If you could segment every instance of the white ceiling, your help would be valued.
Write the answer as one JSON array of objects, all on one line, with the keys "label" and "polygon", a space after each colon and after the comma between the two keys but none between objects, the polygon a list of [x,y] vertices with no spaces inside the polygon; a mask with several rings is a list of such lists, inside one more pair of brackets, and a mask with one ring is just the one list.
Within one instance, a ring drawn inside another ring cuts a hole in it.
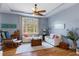
[{"label": "white ceiling", "polygon": [[[33,15],[26,14],[28,11],[28,13],[32,13],[32,8],[34,7],[34,3],[0,3],[0,13],[10,13],[15,14],[26,15],[31,16]],[[45,9],[47,11],[43,14],[46,16],[40,16],[42,17],[46,17],[51,16],[51,15],[63,10],[68,8],[76,4],[72,3],[37,3],[38,7],[38,8],[43,9]],[[16,12],[12,12],[11,9],[19,11],[21,11],[26,12],[24,13]]]}]

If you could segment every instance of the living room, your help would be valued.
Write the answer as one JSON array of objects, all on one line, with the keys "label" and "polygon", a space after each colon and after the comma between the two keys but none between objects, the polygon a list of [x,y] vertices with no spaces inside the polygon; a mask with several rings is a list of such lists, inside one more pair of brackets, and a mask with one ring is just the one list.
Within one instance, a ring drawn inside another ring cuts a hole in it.
[{"label": "living room", "polygon": [[[47,55],[44,53],[50,53],[48,54],[52,56],[54,55],[79,55],[77,54],[75,53],[77,52],[72,51],[72,46],[71,48],[72,42],[72,40],[71,40],[66,37],[68,33],[68,31],[76,31],[78,35],[79,27],[79,22],[78,24],[79,20],[79,16],[78,18],[79,12],[78,14],[79,8],[79,4],[75,3],[45,3],[47,4],[42,3],[36,4],[38,6],[36,7],[34,3],[32,3],[26,4],[28,3],[20,4],[22,3],[16,4],[18,3],[12,4],[7,3],[3,3],[1,4],[0,5],[1,5],[0,14],[0,29],[1,27],[0,31],[3,32],[8,32],[7,36],[5,35],[5,36],[11,38],[9,40],[6,38],[6,39],[2,41],[4,42],[5,40],[5,44],[1,45],[3,46],[3,54],[4,56],[9,55],[37,55],[33,53],[37,53],[38,57],[39,55],[43,56],[41,55]],[[41,13],[39,16],[37,13],[32,14],[34,13],[28,13],[31,11],[32,7],[37,8],[37,7],[41,9],[41,8],[45,9],[45,10],[42,17]],[[76,49],[79,49],[78,46],[79,48],[79,41],[78,39],[76,45],[77,43]],[[56,49],[53,49],[53,53],[54,52],[56,53],[54,54],[48,52],[52,52],[52,47]],[[11,44],[13,43],[11,39],[15,39],[13,41],[17,43],[15,44]],[[5,38],[4,35],[4,34],[1,34],[2,38]],[[61,48],[55,47],[53,46],[58,46],[60,44],[60,45]],[[63,54],[60,53],[63,52],[61,53],[66,52],[68,53]],[[37,38],[38,39],[39,39],[40,42],[38,42]],[[5,48],[6,45],[9,48]],[[16,44],[19,42],[20,42],[20,44]],[[48,49],[49,50],[44,50],[44,49]],[[31,52],[32,53],[27,53],[27,52]],[[28,46],[30,43],[30,47]],[[26,11],[31,10],[28,12]],[[9,36],[10,34],[11,36],[11,37]],[[16,39],[17,37],[18,41]],[[57,38],[57,41],[54,41],[56,40]],[[62,42],[61,45],[60,42],[61,42]],[[57,51],[58,50],[59,50],[61,51]],[[54,38],[55,40],[53,40]],[[37,41],[38,43],[36,43]],[[29,15],[30,14],[32,15]],[[17,34],[18,33],[20,34]],[[44,43],[41,43],[42,42]],[[32,46],[33,45],[35,46]],[[61,49],[62,48],[64,49]],[[67,51],[68,49],[68,52]],[[39,53],[40,52],[42,53]],[[13,54],[14,53],[16,54]]]}]

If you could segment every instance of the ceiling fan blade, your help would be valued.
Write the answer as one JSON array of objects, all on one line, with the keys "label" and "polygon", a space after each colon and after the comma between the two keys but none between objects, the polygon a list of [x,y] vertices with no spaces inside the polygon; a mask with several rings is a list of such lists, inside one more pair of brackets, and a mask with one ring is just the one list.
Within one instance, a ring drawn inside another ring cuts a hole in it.
[{"label": "ceiling fan blade", "polygon": [[32,14],[34,13],[28,12],[26,12],[17,10],[9,9],[13,12],[21,13],[28,14]]},{"label": "ceiling fan blade", "polygon": [[42,16],[44,15],[40,13],[39,13],[36,14]]},{"label": "ceiling fan blade", "polygon": [[38,12],[33,12],[33,15],[37,15],[42,16],[44,15]]},{"label": "ceiling fan blade", "polygon": [[40,10],[37,12],[46,12],[46,10]]}]

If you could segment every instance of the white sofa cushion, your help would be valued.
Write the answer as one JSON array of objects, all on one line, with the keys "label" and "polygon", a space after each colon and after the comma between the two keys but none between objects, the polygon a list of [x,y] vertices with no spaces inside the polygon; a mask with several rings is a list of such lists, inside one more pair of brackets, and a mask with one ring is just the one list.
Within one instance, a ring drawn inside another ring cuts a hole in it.
[{"label": "white sofa cushion", "polygon": [[38,39],[42,39],[42,36],[30,36],[26,37],[24,36],[22,38],[24,43],[25,42],[31,42],[32,39],[37,40]]},{"label": "white sofa cushion", "polygon": [[54,46],[54,42],[53,39],[50,38],[50,36],[45,36],[45,41],[50,44]]},{"label": "white sofa cushion", "polygon": [[28,37],[22,36],[23,43],[24,42],[31,42],[32,37]]}]

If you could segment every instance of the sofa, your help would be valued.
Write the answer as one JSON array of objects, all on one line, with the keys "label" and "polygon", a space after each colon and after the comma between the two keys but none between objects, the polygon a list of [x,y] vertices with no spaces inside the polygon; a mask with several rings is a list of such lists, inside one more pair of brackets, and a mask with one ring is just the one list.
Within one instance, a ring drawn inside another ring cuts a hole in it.
[{"label": "sofa", "polygon": [[50,44],[54,46],[58,46],[60,43],[61,41],[62,43],[62,36],[59,34],[50,34],[49,36],[45,36],[45,41]]},{"label": "sofa", "polygon": [[38,36],[34,35],[36,36],[30,35],[32,36],[23,35],[22,38],[23,42],[31,42],[32,39],[37,40],[38,39],[42,39],[42,36]]}]

